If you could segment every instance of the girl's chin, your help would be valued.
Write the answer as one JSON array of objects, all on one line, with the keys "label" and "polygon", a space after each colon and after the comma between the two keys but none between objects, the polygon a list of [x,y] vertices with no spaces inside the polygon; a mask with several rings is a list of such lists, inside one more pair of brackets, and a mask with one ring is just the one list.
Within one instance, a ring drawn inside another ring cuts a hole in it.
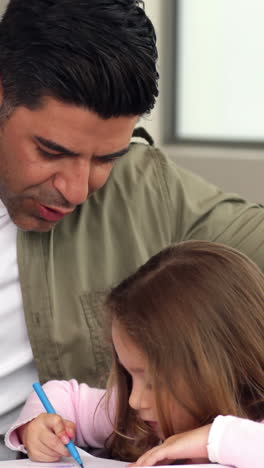
[{"label": "girl's chin", "polygon": [[158,429],[158,423],[153,421],[148,421],[147,424],[155,431],[159,430]]},{"label": "girl's chin", "polygon": [[147,421],[146,423],[151,429],[153,433],[156,436],[161,440],[163,438],[158,422],[154,421]]}]

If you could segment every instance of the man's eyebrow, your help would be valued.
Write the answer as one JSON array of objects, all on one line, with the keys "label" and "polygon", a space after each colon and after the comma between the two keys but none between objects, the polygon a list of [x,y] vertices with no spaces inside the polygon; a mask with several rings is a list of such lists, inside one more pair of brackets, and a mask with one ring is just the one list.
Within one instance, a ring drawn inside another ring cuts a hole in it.
[{"label": "man's eyebrow", "polygon": [[55,142],[51,141],[39,136],[35,136],[35,139],[40,143],[50,149],[69,156],[78,156],[81,154],[76,152],[75,152],[60,145]]},{"label": "man's eyebrow", "polygon": [[104,155],[96,156],[95,156],[97,160],[101,159],[105,160],[117,158],[124,156],[129,151],[130,147],[130,144],[129,146],[117,152],[112,153]]},{"label": "man's eyebrow", "polygon": [[[40,143],[50,149],[69,156],[80,156],[80,153],[76,152],[64,147],[61,145],[53,141],[44,138],[39,136],[35,136],[35,139]],[[101,159],[105,160],[117,158],[121,157],[126,154],[129,150],[130,148],[130,144],[129,146],[117,152],[112,153],[104,155],[96,156],[96,159]]]}]

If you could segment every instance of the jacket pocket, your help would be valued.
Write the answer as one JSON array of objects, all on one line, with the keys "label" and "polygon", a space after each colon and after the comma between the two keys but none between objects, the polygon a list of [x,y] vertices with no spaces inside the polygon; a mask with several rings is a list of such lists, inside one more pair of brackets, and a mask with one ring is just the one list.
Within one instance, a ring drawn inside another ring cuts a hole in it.
[{"label": "jacket pocket", "polygon": [[111,330],[107,330],[106,315],[103,307],[108,291],[104,290],[105,291],[96,291],[85,293],[80,296],[82,307],[90,338],[90,351],[91,355],[90,358],[93,357],[91,361],[92,367],[91,369],[92,375],[89,376],[89,384],[98,387],[105,388],[112,360],[112,356],[110,336]]}]

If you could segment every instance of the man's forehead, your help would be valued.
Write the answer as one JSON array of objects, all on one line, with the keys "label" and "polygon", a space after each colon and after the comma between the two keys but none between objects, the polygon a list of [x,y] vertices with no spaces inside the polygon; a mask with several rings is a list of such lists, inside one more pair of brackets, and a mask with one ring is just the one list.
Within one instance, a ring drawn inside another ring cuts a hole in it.
[{"label": "man's forehead", "polygon": [[104,119],[87,109],[58,101],[52,98],[46,98],[38,108],[33,110],[22,106],[16,108],[11,118],[21,127],[36,140],[45,144],[48,143],[49,147],[53,146],[54,151],[59,151],[64,152],[70,155],[74,155],[83,151],[86,146],[96,146],[96,153],[105,154],[115,153],[127,151],[130,140],[135,126],[138,120],[138,116],[112,117],[108,119]]}]

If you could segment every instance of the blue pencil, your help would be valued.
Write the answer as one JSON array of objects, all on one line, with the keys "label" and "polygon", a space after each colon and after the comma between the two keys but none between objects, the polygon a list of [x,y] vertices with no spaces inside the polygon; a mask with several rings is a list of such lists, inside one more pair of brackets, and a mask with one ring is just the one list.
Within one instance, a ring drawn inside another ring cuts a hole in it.
[{"label": "blue pencil", "polygon": [[[56,412],[49,400],[40,383],[38,382],[37,382],[33,384],[34,391],[35,390],[47,413],[56,414]],[[66,445],[71,454],[76,461],[80,466],[82,468],[84,468],[81,458],[78,451],[73,442],[74,441],[71,441]]]}]

